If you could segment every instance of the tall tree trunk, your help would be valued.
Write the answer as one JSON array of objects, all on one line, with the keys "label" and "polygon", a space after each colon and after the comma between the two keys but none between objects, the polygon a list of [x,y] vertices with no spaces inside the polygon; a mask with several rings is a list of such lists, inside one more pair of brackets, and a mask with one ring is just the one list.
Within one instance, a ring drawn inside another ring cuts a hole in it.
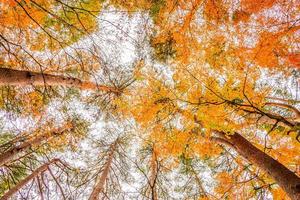
[{"label": "tall tree trunk", "polygon": [[0,200],[7,200],[29,182],[35,178],[40,174],[46,170],[47,170],[48,166],[53,163],[57,162],[60,159],[54,159],[49,162],[41,166],[35,170],[28,176],[24,179],[22,180],[16,185],[8,191],[2,196]]},{"label": "tall tree trunk", "polygon": [[53,131],[49,134],[44,134],[36,137],[30,140],[26,141],[25,141],[19,145],[16,146],[7,151],[0,155],[0,166],[1,166],[9,161],[16,155],[27,150],[33,146],[35,145],[35,146],[40,144],[44,141],[51,137],[63,134],[63,133],[65,130],[66,129],[62,129],[60,130]]},{"label": "tall tree trunk", "polygon": [[151,172],[149,180],[150,182],[151,194],[151,198],[152,200],[156,200],[158,199],[156,187],[157,178],[158,164],[156,153],[154,146],[153,145],[153,150],[150,163],[150,170]]},{"label": "tall tree trunk", "polygon": [[300,111],[295,107],[291,105],[283,103],[271,102],[266,102],[265,105],[269,106],[273,106],[287,109],[291,111],[295,114],[296,119],[300,119]]},{"label": "tall tree trunk", "polygon": [[279,101],[286,103],[292,103],[290,102],[295,103],[300,103],[300,101],[299,100],[287,99],[280,98],[267,96],[266,99],[278,100]]},{"label": "tall tree trunk", "polygon": [[56,86],[65,86],[74,87],[82,89],[93,90],[97,90],[108,92],[119,93],[119,90],[116,88],[102,85],[98,85],[92,82],[88,82],[82,81],[80,79],[68,77],[57,75],[53,75],[44,73],[40,73],[22,70],[16,70],[5,68],[0,68],[0,85],[23,86],[28,85],[45,86],[43,85]]},{"label": "tall tree trunk", "polygon": [[288,194],[291,199],[296,200],[300,200],[300,178],[286,167],[276,160],[257,148],[244,138],[244,137],[237,133],[235,133],[229,137],[225,137],[225,132],[214,131],[222,138],[215,138],[216,141],[224,144],[229,145],[235,148],[237,152],[248,160],[253,163],[266,172],[273,178],[284,191]]},{"label": "tall tree trunk", "polygon": [[100,193],[102,192],[105,185],[105,182],[109,174],[111,166],[113,159],[114,153],[115,153],[118,140],[116,140],[111,146],[109,152],[108,159],[106,163],[103,171],[99,179],[97,180],[92,192],[89,198],[89,200],[98,200],[99,198]]},{"label": "tall tree trunk", "polygon": [[198,186],[200,190],[203,195],[204,196],[208,198],[209,199],[207,195],[207,193],[203,186],[202,182],[197,173],[194,169],[192,165],[191,167],[191,171],[194,176],[195,179],[197,184],[198,184]]}]

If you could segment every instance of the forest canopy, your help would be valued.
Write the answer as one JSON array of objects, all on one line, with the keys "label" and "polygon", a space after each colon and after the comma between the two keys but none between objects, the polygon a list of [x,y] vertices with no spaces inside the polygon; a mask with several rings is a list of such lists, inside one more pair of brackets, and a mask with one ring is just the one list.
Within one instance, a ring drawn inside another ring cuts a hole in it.
[{"label": "forest canopy", "polygon": [[0,0],[0,200],[25,199],[100,200],[104,199],[181,200],[256,199],[300,200],[300,0],[90,0]]}]

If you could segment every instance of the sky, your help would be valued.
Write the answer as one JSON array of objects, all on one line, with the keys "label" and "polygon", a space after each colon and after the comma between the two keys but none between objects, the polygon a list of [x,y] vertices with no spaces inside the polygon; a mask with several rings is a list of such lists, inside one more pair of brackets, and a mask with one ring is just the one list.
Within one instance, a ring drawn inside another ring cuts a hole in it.
[{"label": "sky", "polygon": [[[147,39],[148,30],[143,23],[148,17],[147,15],[140,13],[133,14],[129,16],[123,12],[119,12],[112,8],[108,8],[100,13],[98,17],[99,26],[97,32],[83,38],[78,42],[64,50],[72,52],[72,48],[92,48],[94,44],[99,48],[99,52],[103,59],[103,61],[121,68],[131,69],[134,62],[138,59],[146,57],[146,61],[150,62],[147,58],[149,52],[143,52]],[[57,156],[63,158],[66,162],[75,167],[84,168],[90,164],[97,161],[97,155],[101,155],[101,150],[90,141],[107,140],[105,128],[112,127],[114,132],[108,137],[112,140],[123,133],[124,127],[118,125],[111,121],[107,121],[103,116],[99,115],[99,109],[94,105],[88,105],[84,104],[78,99],[75,98],[68,102],[62,102],[58,99],[55,99],[51,102],[47,111],[47,116],[54,119],[58,123],[66,117],[61,114],[62,106],[67,106],[70,113],[78,115],[88,120],[91,124],[89,137],[85,140],[81,141],[78,148],[82,150],[80,154],[69,151],[57,153],[52,156]],[[31,118],[14,115],[13,113],[1,111],[0,116],[2,123],[2,131],[11,131],[17,134],[27,131],[35,127],[38,121]],[[265,72],[261,79],[261,84],[282,85],[279,87],[288,87],[292,99],[300,99],[298,90],[299,86],[296,80],[283,80],[281,74],[271,75]],[[124,191],[135,193],[141,186],[140,182],[143,178],[139,172],[131,171],[134,181],[130,184],[123,183],[122,187]],[[204,187],[210,192],[214,183],[213,175],[209,168],[202,162],[201,173],[201,177],[204,182]],[[137,150],[141,143],[137,142],[130,144],[130,151],[133,152],[128,159],[129,165],[133,165],[132,161],[137,159]],[[159,70],[170,79],[172,78],[172,71],[168,68],[158,63],[151,63]],[[187,180],[174,178],[171,185],[183,184]],[[85,197],[90,194],[93,180],[84,192],[81,197]],[[131,131],[134,137],[139,137],[139,130],[134,127]],[[126,123],[131,129],[136,124],[132,121]],[[183,197],[178,193],[174,193],[174,198],[180,199]],[[84,92],[81,96],[86,97],[91,95],[89,92]],[[253,45],[253,42],[249,41],[249,45]],[[175,173],[168,176],[174,177]],[[99,76],[102,73],[100,68]],[[117,55],[117,57],[112,57],[112,55]],[[134,196],[130,199],[136,199]],[[93,173],[97,173],[96,169]],[[109,143],[111,141],[104,141]]]}]

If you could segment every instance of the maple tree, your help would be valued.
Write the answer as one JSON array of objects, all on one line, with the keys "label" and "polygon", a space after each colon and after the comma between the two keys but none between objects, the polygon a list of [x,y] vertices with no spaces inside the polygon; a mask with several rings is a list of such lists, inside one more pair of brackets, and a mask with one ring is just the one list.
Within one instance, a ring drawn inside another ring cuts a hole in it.
[{"label": "maple tree", "polygon": [[[10,134],[0,134],[4,141],[0,148],[1,186],[0,194],[6,199],[27,192],[29,198],[37,196],[43,199],[45,195],[68,199],[199,199],[269,199],[300,199],[299,161],[300,143],[299,79],[300,53],[300,2],[292,0],[227,1],[221,0],[135,0],[123,1],[119,0],[87,1],[0,0],[0,87],[1,92],[0,109],[4,113],[3,124],[9,126],[12,120],[6,116],[13,115],[24,123],[28,120],[33,124],[31,129],[18,131],[8,128]],[[59,160],[60,162],[54,172],[49,168]],[[61,178],[54,175],[60,171],[67,171]],[[53,185],[58,186],[59,194],[53,192]],[[135,188],[133,192],[128,187]]]}]

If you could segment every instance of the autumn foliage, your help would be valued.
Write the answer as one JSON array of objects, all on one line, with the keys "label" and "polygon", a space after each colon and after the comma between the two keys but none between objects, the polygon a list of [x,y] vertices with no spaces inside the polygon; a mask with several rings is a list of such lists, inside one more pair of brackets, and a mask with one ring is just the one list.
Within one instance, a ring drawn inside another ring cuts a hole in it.
[{"label": "autumn foliage", "polygon": [[130,199],[195,199],[199,200],[228,199],[300,199],[300,112],[299,108],[300,74],[300,0],[244,0],[236,1],[214,0],[82,0],[78,1],[64,0],[0,0],[0,129],[0,191],[1,199]]}]

